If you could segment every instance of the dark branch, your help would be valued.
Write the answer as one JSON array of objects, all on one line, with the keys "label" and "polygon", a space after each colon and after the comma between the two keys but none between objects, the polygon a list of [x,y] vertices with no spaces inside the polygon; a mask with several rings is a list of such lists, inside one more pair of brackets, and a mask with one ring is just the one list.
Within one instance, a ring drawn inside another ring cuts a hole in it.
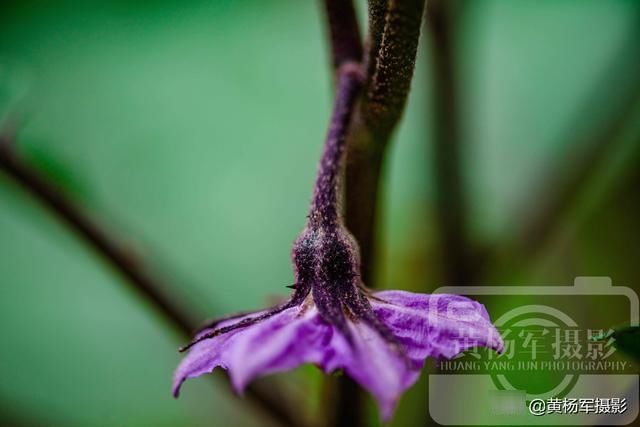
[{"label": "dark branch", "polygon": [[427,8],[425,28],[431,41],[431,62],[433,69],[432,85],[434,106],[433,126],[435,130],[433,150],[433,169],[435,173],[436,207],[441,254],[442,275],[443,283],[449,285],[461,285],[474,283],[474,273],[467,232],[465,190],[461,167],[460,150],[461,146],[458,101],[457,73],[455,51],[455,36],[456,0],[432,0]]},{"label": "dark branch", "polygon": [[325,0],[323,1],[328,23],[333,66],[337,70],[340,66],[346,62],[360,62],[362,58],[362,48],[361,37],[352,0]]},{"label": "dark branch", "polygon": [[[118,272],[124,277],[129,284],[183,334],[189,338],[197,325],[196,319],[188,314],[175,296],[170,297],[161,290],[168,289],[142,270],[139,263],[132,259],[124,248],[92,222],[74,203],[36,171],[16,156],[12,148],[14,139],[5,132],[0,137],[0,168],[47,208],[81,238]],[[284,426],[300,426],[301,421],[292,411],[275,388],[275,384],[269,384],[268,387],[254,385],[247,390],[247,395],[256,407]]]},{"label": "dark branch", "polygon": [[189,334],[196,320],[188,315],[186,310],[178,308],[175,298],[169,299],[157,290],[161,287],[139,268],[139,263],[131,258],[127,250],[121,247],[94,224],[67,198],[36,171],[24,163],[16,156],[11,148],[13,141],[3,135],[0,140],[0,168],[54,213],[62,220],[131,283],[140,294],[147,299],[169,320],[183,332]]}]

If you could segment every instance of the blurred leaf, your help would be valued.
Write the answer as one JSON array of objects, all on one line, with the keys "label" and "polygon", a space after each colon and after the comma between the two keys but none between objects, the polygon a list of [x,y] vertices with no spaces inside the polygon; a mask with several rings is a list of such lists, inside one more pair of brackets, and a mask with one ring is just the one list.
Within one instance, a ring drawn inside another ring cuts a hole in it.
[{"label": "blurred leaf", "polygon": [[636,360],[640,360],[640,326],[625,326],[613,329],[600,335],[594,336],[592,340],[600,340],[612,338],[614,339],[613,346],[622,352],[631,356]]}]

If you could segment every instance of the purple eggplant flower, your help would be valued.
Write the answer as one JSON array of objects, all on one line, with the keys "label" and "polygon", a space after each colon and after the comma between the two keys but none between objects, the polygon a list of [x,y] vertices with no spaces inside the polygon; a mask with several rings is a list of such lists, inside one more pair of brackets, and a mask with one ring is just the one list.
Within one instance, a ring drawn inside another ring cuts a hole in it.
[{"label": "purple eggplant flower", "polygon": [[417,380],[426,357],[451,358],[470,347],[483,346],[502,352],[503,342],[482,305],[465,297],[441,294],[429,295],[398,291],[371,291],[361,282],[358,245],[343,224],[338,203],[346,131],[361,82],[359,68],[344,65],[339,76],[336,102],[315,186],[308,222],[293,246],[292,259],[295,275],[295,285],[291,296],[284,304],[265,310],[222,319],[205,326],[185,349],[190,350],[175,372],[173,392],[176,397],[184,380],[210,372],[218,366],[228,370],[234,389],[240,393],[250,381],[259,376],[293,369],[305,363],[315,364],[327,373],[342,370],[373,395],[379,404],[381,417],[386,420],[391,416],[401,394]]}]

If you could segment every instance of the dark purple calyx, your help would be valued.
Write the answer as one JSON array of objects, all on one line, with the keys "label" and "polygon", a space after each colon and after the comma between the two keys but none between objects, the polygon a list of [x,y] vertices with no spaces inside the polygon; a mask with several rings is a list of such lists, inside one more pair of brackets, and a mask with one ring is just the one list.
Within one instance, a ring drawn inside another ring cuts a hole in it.
[{"label": "dark purple calyx", "polygon": [[340,68],[338,76],[337,96],[317,176],[307,225],[294,244],[292,255],[297,287],[291,299],[304,298],[311,292],[312,298],[322,318],[336,326],[349,340],[350,332],[347,322],[347,316],[351,321],[363,320],[376,330],[393,345],[397,346],[395,338],[385,325],[381,323],[373,311],[360,277],[360,256],[358,244],[344,225],[340,209],[340,193],[344,172],[344,161],[349,124],[352,118],[356,100],[362,85],[362,75],[359,65],[348,63]]}]

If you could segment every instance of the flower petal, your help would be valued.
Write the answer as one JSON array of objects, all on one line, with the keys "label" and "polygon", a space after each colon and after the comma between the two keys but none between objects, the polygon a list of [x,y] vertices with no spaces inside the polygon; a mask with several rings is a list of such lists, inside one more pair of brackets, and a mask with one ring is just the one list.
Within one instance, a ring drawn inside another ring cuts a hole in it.
[{"label": "flower petal", "polygon": [[328,366],[324,366],[326,371],[330,371],[336,368],[341,368],[353,379],[372,394],[378,403],[381,417],[384,421],[388,421],[393,413],[399,399],[403,392],[416,382],[420,374],[420,367],[406,358],[398,349],[393,347],[376,331],[363,321],[348,322],[352,337],[351,346],[340,334],[336,334],[331,344],[335,352],[335,357]]},{"label": "flower petal", "polygon": [[[217,367],[228,369],[234,389],[240,393],[251,380],[258,376],[292,369],[304,363],[326,364],[327,353],[330,359],[332,354],[328,345],[334,333],[333,327],[321,319],[315,307],[308,308],[304,305],[292,307],[252,325],[196,343],[179,365],[174,376],[174,396],[178,394],[181,384],[188,378],[192,378],[210,372]],[[251,314],[216,326],[218,328],[236,323],[260,313]],[[212,330],[201,331],[200,336]]]},{"label": "flower petal", "polygon": [[[305,363],[314,363],[327,373],[341,369],[375,397],[379,405],[381,417],[386,421],[390,418],[401,394],[417,380],[425,358],[431,356],[451,358],[460,352],[475,345],[484,345],[500,351],[503,343],[482,305],[467,298],[453,295],[425,295],[399,291],[383,291],[375,294],[371,301],[374,312],[393,333],[404,347],[405,354],[393,346],[364,320],[346,322],[350,332],[350,341],[332,325],[322,318],[317,309],[309,300],[302,304],[282,311],[252,325],[196,343],[180,364],[174,378],[174,393],[176,397],[181,385],[186,379],[208,373],[218,366],[228,369],[234,389],[240,393],[251,380],[258,376],[289,370]],[[217,328],[227,326],[264,312],[260,312],[221,323]]]},{"label": "flower petal", "polygon": [[251,380],[259,376],[293,369],[304,363],[314,363],[320,365],[325,363],[327,347],[334,333],[333,327],[321,319],[315,307],[310,308],[302,307],[294,307],[284,311],[248,328],[233,339],[233,343],[223,355],[229,371],[234,388],[238,391],[242,391]]},{"label": "flower petal", "polygon": [[[205,340],[195,344],[180,364],[174,376],[174,396],[178,394],[181,384],[187,379],[210,372],[218,366],[228,370],[235,390],[241,392],[251,380],[258,376],[293,369],[304,363],[314,363],[327,373],[342,369],[363,387],[372,393],[379,403],[382,417],[389,419],[402,392],[417,380],[420,370],[407,364],[407,360],[375,331],[363,322],[347,322],[353,336],[351,343],[332,325],[322,319],[315,306],[290,308],[253,325]],[[241,321],[244,317],[219,325],[219,327]]]},{"label": "flower petal", "polygon": [[[229,344],[229,342],[234,336],[242,331],[242,329],[238,329],[226,334],[218,336],[212,339],[202,341],[194,345],[180,363],[174,374],[172,392],[175,397],[178,397],[181,386],[184,381],[189,378],[193,378],[212,371],[216,367],[220,366],[226,369],[227,365],[224,363],[222,355]],[[245,319],[262,313],[261,311],[244,316],[221,322],[211,329],[206,329],[198,333],[196,337],[199,337],[215,329],[237,323]]]},{"label": "flower petal", "polygon": [[504,344],[499,334],[490,321],[487,311],[482,304],[462,296],[446,294],[420,294],[403,291],[382,291],[374,294],[372,301],[373,308],[378,317],[389,327],[406,349],[408,356],[415,360],[423,360],[427,357],[442,357],[451,358],[463,351],[476,346],[485,346],[501,352]]}]

